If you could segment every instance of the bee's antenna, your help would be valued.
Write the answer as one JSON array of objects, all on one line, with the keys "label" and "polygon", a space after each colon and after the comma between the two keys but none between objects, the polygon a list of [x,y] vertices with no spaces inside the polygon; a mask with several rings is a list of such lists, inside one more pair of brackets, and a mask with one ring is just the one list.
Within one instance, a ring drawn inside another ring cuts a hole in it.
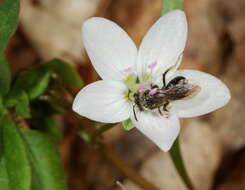
[{"label": "bee's antenna", "polygon": [[163,87],[166,87],[166,75],[169,71],[171,68],[167,69],[163,74]]},{"label": "bee's antenna", "polygon": [[163,87],[166,87],[166,74],[172,69],[177,66],[183,54],[183,51],[178,57],[178,58],[175,64],[166,70],[163,74]]}]

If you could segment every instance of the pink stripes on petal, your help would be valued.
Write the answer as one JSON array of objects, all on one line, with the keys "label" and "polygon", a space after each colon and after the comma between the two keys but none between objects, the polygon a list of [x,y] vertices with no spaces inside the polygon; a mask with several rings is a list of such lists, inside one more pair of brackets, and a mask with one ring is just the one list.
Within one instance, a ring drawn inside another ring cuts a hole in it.
[{"label": "pink stripes on petal", "polygon": [[152,63],[147,66],[148,68],[153,69],[157,64],[156,60],[155,62]]},{"label": "pink stripes on petal", "polygon": [[124,72],[129,73],[134,72],[134,69],[131,67],[129,67],[123,70]]}]

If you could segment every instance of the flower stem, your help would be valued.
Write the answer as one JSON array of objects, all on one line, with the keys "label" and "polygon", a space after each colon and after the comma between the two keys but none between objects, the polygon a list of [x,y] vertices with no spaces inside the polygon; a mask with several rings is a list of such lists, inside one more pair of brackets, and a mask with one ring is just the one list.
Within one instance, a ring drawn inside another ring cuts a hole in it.
[{"label": "flower stem", "polygon": [[111,129],[112,128],[116,127],[118,124],[118,123],[114,124],[108,124],[98,127],[96,131],[94,132],[93,137],[96,137],[101,135],[105,132]]},{"label": "flower stem", "polygon": [[176,9],[183,9],[183,4],[184,0],[163,0],[163,5],[162,14],[165,14],[170,11]]},{"label": "flower stem", "polygon": [[[187,173],[182,157],[181,152],[179,141],[179,138],[177,138],[172,147],[170,151],[170,156],[180,177],[181,177],[186,186],[189,190],[194,190],[194,188]],[[185,0],[163,0],[163,2],[162,15],[166,13],[175,9],[183,9],[184,1]]]},{"label": "flower stem", "polygon": [[169,153],[172,160],[178,173],[182,179],[186,186],[189,190],[194,190],[194,188],[187,173],[184,163],[183,159],[182,158],[180,146],[179,142],[179,138],[177,138]]}]

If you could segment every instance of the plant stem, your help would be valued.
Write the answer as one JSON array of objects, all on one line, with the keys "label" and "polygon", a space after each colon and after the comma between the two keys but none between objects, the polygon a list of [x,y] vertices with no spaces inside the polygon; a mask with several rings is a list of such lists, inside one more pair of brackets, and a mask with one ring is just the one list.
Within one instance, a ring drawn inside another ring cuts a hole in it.
[{"label": "plant stem", "polygon": [[[97,148],[95,150],[99,151],[99,152],[125,176],[143,189],[146,190],[159,190],[157,187],[152,184],[147,180],[143,177],[141,176],[132,168],[124,161],[112,150],[101,142],[97,142],[98,144]],[[86,125],[82,125],[82,120],[80,117],[76,117],[76,115],[72,112],[70,112],[68,117],[67,118],[72,125],[75,126],[80,126],[84,128],[85,126],[89,127],[86,129],[88,129],[91,128]],[[100,132],[102,132],[100,134],[107,130],[112,128],[117,125],[111,124],[110,124],[102,127]],[[95,147],[93,146],[92,146],[93,148]]]},{"label": "plant stem", "polygon": [[182,158],[180,146],[179,142],[179,138],[177,138],[169,153],[170,153],[170,156],[174,164],[176,169],[186,186],[189,190],[194,190],[194,188],[187,173],[184,163],[183,159]]},{"label": "plant stem", "polygon": [[[173,162],[178,173],[182,179],[186,186],[189,190],[194,190],[194,188],[187,173],[182,157],[179,142],[179,138],[177,138],[172,147],[170,151],[170,156]],[[185,0],[163,0],[162,3],[163,1],[162,15],[166,13],[175,9],[183,9],[184,1]]]},{"label": "plant stem", "polygon": [[101,145],[103,146],[100,146],[100,150],[101,150],[106,158],[116,167],[127,177],[140,187],[145,190],[159,190],[159,188],[158,188],[152,184],[147,180],[143,177],[138,174],[135,170],[128,166],[128,164],[121,159],[116,153],[106,146],[105,145]]},{"label": "plant stem", "polygon": [[96,137],[101,135],[105,132],[111,129],[112,128],[116,127],[118,124],[118,123],[114,124],[108,124],[101,126],[97,128],[93,135],[93,137]]}]

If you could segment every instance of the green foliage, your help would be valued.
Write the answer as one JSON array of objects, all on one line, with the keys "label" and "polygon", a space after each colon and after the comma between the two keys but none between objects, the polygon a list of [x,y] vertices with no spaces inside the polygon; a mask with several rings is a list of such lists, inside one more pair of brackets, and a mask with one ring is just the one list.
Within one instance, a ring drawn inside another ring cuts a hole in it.
[{"label": "green foliage", "polygon": [[51,137],[56,141],[62,140],[63,139],[63,135],[61,130],[59,126],[53,121],[52,116],[58,114],[63,113],[64,111],[64,109],[58,105],[52,102],[41,100],[36,100],[31,103],[32,113],[32,117],[29,122],[33,128],[39,130],[43,132]]},{"label": "green foliage", "polygon": [[31,169],[29,164],[28,157],[26,151],[25,145],[19,131],[18,130],[15,125],[11,120],[6,118],[2,118],[0,122],[0,126],[2,134],[1,134],[3,146],[2,158],[0,159],[4,159],[4,164],[0,167],[5,167],[6,171],[5,173],[4,170],[1,175],[5,176],[5,178],[6,178],[6,174],[7,172],[7,179],[5,179],[2,182],[0,179],[0,187],[5,186],[6,186],[6,180],[10,182],[9,185],[9,189],[14,190],[29,190],[31,185]]},{"label": "green foliage", "polygon": [[32,125],[34,128],[39,130],[51,137],[53,140],[58,141],[62,140],[63,139],[63,135],[61,130],[60,128],[52,118],[47,116],[42,116],[44,117],[34,118],[32,120]]},{"label": "green foliage", "polygon": [[17,78],[17,79],[14,85],[14,90],[16,91],[25,90],[31,100],[36,98],[39,96],[45,91],[49,84],[50,78],[50,73],[46,68],[39,66],[40,67],[36,67],[29,70]]},{"label": "green foliage", "polygon": [[64,172],[60,156],[56,148],[48,137],[38,132],[34,131],[27,130],[23,130],[22,133],[26,141],[26,145],[28,146],[29,153],[29,157],[31,162],[32,168],[32,190],[67,190],[67,186],[64,174]]},{"label": "green foliage", "polygon": [[29,100],[28,96],[26,92],[22,91],[18,97],[17,96],[16,109],[15,107],[16,111],[16,114],[24,118],[30,118],[30,113]]},{"label": "green foliage", "polygon": [[0,54],[0,95],[5,95],[8,91],[10,87],[11,79],[11,75],[9,66],[6,60],[3,55],[3,53],[4,49],[13,33],[15,32],[17,25],[18,21],[19,7],[19,0],[4,0],[6,1],[0,3]]},{"label": "green foliage", "polygon": [[[19,0],[5,0],[0,3],[0,189],[3,190],[67,190],[67,186],[61,161],[60,156],[52,140],[61,140],[63,136],[59,126],[52,120],[52,115],[65,112],[60,102],[53,102],[49,99],[41,100],[40,96],[46,91],[50,83],[51,74],[55,74],[60,79],[68,86],[82,86],[82,81],[79,75],[73,67],[61,60],[55,59],[45,64],[39,65],[15,76],[11,84],[11,74],[9,66],[4,55],[4,50],[9,40],[15,31],[17,27],[19,11]],[[47,136],[33,130],[20,130],[10,118],[15,118],[17,114],[23,119],[28,118],[28,122],[31,126],[40,130],[47,134]]]},{"label": "green foliage", "polygon": [[83,84],[83,83],[80,76],[79,75],[71,65],[61,60],[57,59],[54,59],[45,64],[49,69],[51,71],[58,75],[58,77],[62,79],[68,86],[77,87],[82,86]]},{"label": "green foliage", "polygon": [[9,181],[7,171],[5,166],[5,162],[4,159],[0,159],[0,182],[1,190],[9,190]]},{"label": "green foliage", "polygon": [[1,118],[2,117],[6,114],[8,113],[7,109],[5,108],[3,102],[3,100],[0,96],[0,120]]},{"label": "green foliage", "polygon": [[0,118],[0,143],[1,147],[0,172],[0,184],[1,190],[47,190],[52,190],[56,189],[63,190],[67,190],[67,186],[65,178],[62,164],[59,153],[49,137],[38,132],[29,130],[24,130],[20,131],[10,119],[6,118]]},{"label": "green foliage", "polygon": [[124,130],[128,131],[135,127],[133,124],[131,119],[129,119],[122,122],[122,123]]},{"label": "green foliage", "polygon": [[183,9],[183,4],[184,0],[163,0],[163,5],[162,14],[166,14],[166,13],[175,9]]},{"label": "green foliage", "polygon": [[43,130],[46,134],[51,135],[49,136],[55,140],[59,140],[58,141],[63,139],[63,135],[61,130],[60,128],[52,118],[47,117],[47,118],[44,119]]},{"label": "green foliage", "polygon": [[15,106],[15,108],[16,114],[24,118],[30,118],[30,113],[29,98],[26,92],[22,90],[11,90],[4,98],[4,106],[7,107],[11,107]]},{"label": "green foliage", "polygon": [[[4,95],[9,91],[11,80],[11,74],[9,66],[6,60],[3,55],[0,54],[0,96],[3,95]],[[1,40],[0,42],[1,44]]]},{"label": "green foliage", "polygon": [[1,55],[10,38],[12,36],[16,29],[18,21],[19,9],[19,0],[6,0],[0,3],[0,44],[0,51]]}]

